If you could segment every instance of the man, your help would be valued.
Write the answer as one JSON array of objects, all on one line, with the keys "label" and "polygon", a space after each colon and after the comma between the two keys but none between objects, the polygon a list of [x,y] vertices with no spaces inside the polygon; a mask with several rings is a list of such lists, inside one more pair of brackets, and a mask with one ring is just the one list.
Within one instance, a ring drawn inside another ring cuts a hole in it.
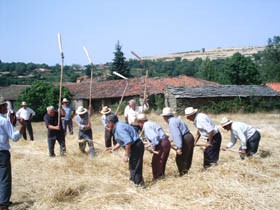
[{"label": "man", "polygon": [[69,100],[68,102],[67,98],[64,98],[62,102],[63,102],[62,108],[63,108],[65,112],[65,116],[61,119],[63,119],[63,128],[66,136],[67,132],[67,126],[70,134],[71,135],[73,135],[73,123],[72,119],[75,115],[75,110],[71,104],[69,104]]},{"label": "man", "polygon": [[165,176],[165,172],[166,164],[168,159],[171,146],[170,142],[167,135],[165,134],[163,130],[157,123],[149,121],[148,120],[145,114],[139,114],[137,117],[138,124],[142,129],[144,139],[145,138],[151,143],[145,147],[151,147],[151,151],[156,151],[159,153],[157,154],[153,154],[152,161],[152,168],[153,178],[156,179],[161,178]]},{"label": "man", "polygon": [[79,137],[79,148],[81,152],[85,153],[86,144],[88,144],[89,149],[89,153],[90,157],[94,157],[94,149],[92,132],[90,120],[90,117],[88,113],[88,110],[82,106],[79,106],[76,112],[75,121],[77,124],[79,128],[78,139]]},{"label": "man", "polygon": [[105,147],[108,148],[112,147],[112,142],[113,140],[113,145],[117,144],[116,143],[115,138],[114,140],[114,136],[111,129],[110,130],[108,119],[107,120],[108,116],[109,116],[114,114],[108,106],[104,106],[100,112],[102,115],[102,116],[101,120],[103,125],[104,125],[105,131],[105,136],[104,134],[105,140]]},{"label": "man", "polygon": [[[27,103],[23,101],[21,105],[23,106],[16,112],[16,116],[18,120],[22,125],[23,122],[28,131],[31,142],[32,141],[34,140],[33,133],[32,125],[31,123],[32,119],[35,115],[35,111],[28,107],[27,108]],[[23,137],[26,141],[27,140],[26,129],[24,129],[23,133]]]},{"label": "man", "polygon": [[125,118],[129,125],[131,125],[138,133],[140,130],[140,128],[138,124],[136,119],[138,114],[142,113],[149,109],[149,104],[148,104],[146,99],[143,101],[144,105],[142,106],[136,106],[136,101],[132,99],[132,100],[129,101],[129,109],[126,108],[125,113]]},{"label": "man", "polygon": [[172,139],[176,146],[177,147],[176,152],[176,162],[180,177],[181,176],[185,174],[187,174],[190,168],[192,163],[194,144],[194,138],[186,124],[181,119],[174,117],[174,116],[170,107],[165,107],[162,112],[161,116],[163,116],[163,119],[168,123],[169,131],[171,135]]},{"label": "man", "polygon": [[[55,145],[56,141],[57,140],[60,146],[60,155],[63,156],[65,155],[66,149],[65,140],[65,136],[62,125],[62,120],[60,116],[60,122],[58,125],[58,112],[56,112],[53,106],[49,106],[48,108],[47,106],[47,112],[44,117],[44,119],[45,125],[48,130],[48,141],[49,155],[50,157],[54,157],[56,156],[54,150]],[[61,115],[63,115],[65,114],[64,110],[59,108],[60,109],[57,109],[61,111]],[[59,106],[60,108],[60,103]]]},{"label": "man", "polygon": [[139,138],[138,134],[133,127],[125,123],[121,122],[119,122],[118,117],[115,115],[110,115],[108,118],[110,128],[113,130],[113,133],[117,142],[117,144],[110,150],[113,151],[117,149],[122,146],[125,150],[125,154],[123,158],[124,163],[125,162],[129,162],[130,178],[130,179],[135,185],[140,187],[144,186],[144,182],[142,173],[143,165],[144,145],[143,143]]},{"label": "man", "polygon": [[261,137],[260,133],[253,127],[252,126],[242,122],[238,122],[232,121],[224,117],[221,122],[221,126],[226,130],[231,132],[231,140],[226,147],[227,148],[223,148],[223,150],[227,150],[229,148],[233,147],[238,139],[241,141],[241,146],[239,149],[240,158],[244,160],[246,156],[251,156],[257,152],[259,144]]},{"label": "man", "polygon": [[194,109],[193,107],[189,107],[185,109],[185,114],[187,119],[194,122],[194,126],[198,129],[195,138],[195,144],[196,144],[201,136],[205,139],[207,140],[204,151],[204,167],[205,169],[211,166],[216,165],[219,159],[220,148],[222,139],[221,135],[218,129],[210,117],[203,113],[197,113],[198,109]]},{"label": "man", "polygon": [[9,139],[12,139],[13,141],[17,141],[19,140],[24,129],[24,124],[21,124],[21,126],[20,131],[14,131],[13,127],[11,123],[7,117],[7,113],[8,111],[6,102],[2,96],[0,96],[0,208],[1,210],[5,210],[9,209],[11,193],[12,185],[12,178],[11,169],[10,154],[9,150],[10,148]]}]

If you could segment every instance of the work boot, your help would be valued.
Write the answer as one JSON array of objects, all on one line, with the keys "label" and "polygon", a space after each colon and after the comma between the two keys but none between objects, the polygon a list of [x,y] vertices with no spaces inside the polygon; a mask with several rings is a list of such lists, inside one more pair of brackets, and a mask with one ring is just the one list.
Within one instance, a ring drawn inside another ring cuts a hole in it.
[{"label": "work boot", "polygon": [[89,153],[91,158],[95,156],[95,153],[94,148],[90,148]]}]

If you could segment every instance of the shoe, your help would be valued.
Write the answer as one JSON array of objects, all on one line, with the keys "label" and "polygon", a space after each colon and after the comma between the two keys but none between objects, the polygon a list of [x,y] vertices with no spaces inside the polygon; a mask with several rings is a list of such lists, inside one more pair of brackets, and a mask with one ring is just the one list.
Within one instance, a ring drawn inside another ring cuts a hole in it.
[{"label": "shoe", "polygon": [[55,157],[57,155],[53,154],[49,154],[49,157]]}]

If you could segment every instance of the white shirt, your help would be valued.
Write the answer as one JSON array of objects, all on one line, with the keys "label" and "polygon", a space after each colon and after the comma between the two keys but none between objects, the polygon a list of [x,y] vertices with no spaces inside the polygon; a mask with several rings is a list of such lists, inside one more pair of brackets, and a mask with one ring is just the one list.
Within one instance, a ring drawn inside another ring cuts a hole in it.
[{"label": "white shirt", "polygon": [[241,148],[243,149],[247,149],[247,148],[246,144],[248,139],[249,139],[253,136],[256,131],[256,129],[249,125],[241,122],[233,122],[231,126],[231,140],[228,144],[227,147],[229,148],[235,145],[235,144],[238,138],[241,142]]},{"label": "white shirt", "polygon": [[2,114],[0,114],[0,150],[9,150],[10,148],[9,139],[12,139],[13,141],[17,141],[20,139],[20,135],[19,131],[15,131],[14,133],[14,129],[12,125],[8,119],[7,120],[6,115]]},{"label": "white shirt", "polygon": [[144,109],[143,110],[143,106],[136,106],[135,110],[131,108],[128,109],[126,115],[127,113],[128,120],[128,124],[133,125],[138,125],[137,120],[136,122],[137,115],[143,112],[144,111],[148,110],[149,106],[144,105]]},{"label": "white shirt", "polygon": [[211,118],[206,115],[207,114],[202,113],[198,113],[195,118],[194,120],[194,124],[195,126],[198,130],[200,134],[204,139],[208,139],[209,137],[209,133],[212,131],[214,131],[214,135],[218,133],[218,129],[215,125]]},{"label": "white shirt", "polygon": [[29,120],[30,118],[31,113],[33,117],[34,115],[35,117],[35,113],[31,108],[27,107],[26,108],[25,110],[23,107],[21,108],[16,112],[16,116],[17,118],[21,118],[25,120]]}]

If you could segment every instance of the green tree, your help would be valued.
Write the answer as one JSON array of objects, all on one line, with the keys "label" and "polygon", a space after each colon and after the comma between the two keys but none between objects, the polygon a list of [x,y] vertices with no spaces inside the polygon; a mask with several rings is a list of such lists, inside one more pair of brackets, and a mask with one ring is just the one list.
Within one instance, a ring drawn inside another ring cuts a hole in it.
[{"label": "green tree", "polygon": [[211,60],[208,57],[204,60],[203,60],[200,66],[199,71],[202,79],[208,80],[211,81],[215,81],[216,77],[217,79],[216,70]]},{"label": "green tree", "polygon": [[260,76],[258,70],[258,66],[250,59],[252,58],[246,57],[244,56],[239,53],[235,53],[232,57],[226,59],[224,66],[224,72],[226,77],[225,79],[229,81],[230,84],[245,85],[255,84],[259,84],[261,83]]},{"label": "green tree", "polygon": [[[42,121],[43,117],[46,112],[46,107],[52,105],[55,107],[57,107],[59,100],[58,101],[59,91],[59,87],[57,86],[52,85],[51,83],[39,81],[34,81],[31,86],[23,90],[17,98],[18,107],[22,101],[26,101],[29,107],[30,106],[36,113],[35,117],[34,115],[34,120],[37,121]],[[62,92],[62,98],[66,97],[70,99],[71,97],[70,91],[66,88],[63,87]]]},{"label": "green tree", "polygon": [[[124,58],[124,54],[121,49],[122,49],[121,45],[120,45],[119,41],[118,41],[115,48],[116,51],[114,53],[115,56],[113,60],[111,71],[111,74],[114,70],[115,71],[126,77],[131,77],[129,65],[128,67],[128,61],[127,63],[125,56]],[[119,79],[119,78],[113,75],[113,79]]]},{"label": "green tree", "polygon": [[259,53],[261,54],[260,64],[261,68],[261,74],[265,81],[267,82],[280,81],[280,36],[274,36],[272,40],[271,37],[268,41],[268,44],[263,52]]}]

